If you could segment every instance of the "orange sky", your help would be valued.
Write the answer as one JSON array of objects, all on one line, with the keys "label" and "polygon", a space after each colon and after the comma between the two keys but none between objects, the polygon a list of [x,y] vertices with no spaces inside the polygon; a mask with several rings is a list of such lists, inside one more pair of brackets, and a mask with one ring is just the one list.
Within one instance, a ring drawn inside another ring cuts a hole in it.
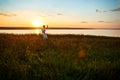
[{"label": "orange sky", "polygon": [[29,27],[33,26],[34,28],[34,22],[36,18],[40,19],[41,20],[40,24],[42,21],[42,24],[49,25],[49,27],[72,27],[87,28],[97,28],[95,27],[100,28],[113,28],[118,27],[118,28],[120,27],[120,23],[118,22],[114,22],[116,21],[112,22],[98,21],[97,21],[93,19],[94,20],[80,21],[78,18],[78,20],[73,18],[69,18],[69,16],[48,16],[46,17],[42,16],[38,16],[38,15],[34,13],[28,14],[31,12],[25,12],[27,13],[19,14],[15,14],[18,16],[0,16],[0,26],[3,27],[18,27],[16,26],[21,27]]}]

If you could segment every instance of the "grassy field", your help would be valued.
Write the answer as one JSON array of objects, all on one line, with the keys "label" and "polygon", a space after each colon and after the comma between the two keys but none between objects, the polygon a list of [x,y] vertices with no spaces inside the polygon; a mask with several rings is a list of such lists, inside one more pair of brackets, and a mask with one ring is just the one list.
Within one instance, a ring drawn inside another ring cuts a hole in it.
[{"label": "grassy field", "polygon": [[120,37],[117,38],[113,37],[92,36],[78,35],[48,35],[49,38],[46,40],[42,39],[42,35],[37,35],[33,34],[23,35],[3,34],[0,34],[0,79],[5,80],[120,80]]}]

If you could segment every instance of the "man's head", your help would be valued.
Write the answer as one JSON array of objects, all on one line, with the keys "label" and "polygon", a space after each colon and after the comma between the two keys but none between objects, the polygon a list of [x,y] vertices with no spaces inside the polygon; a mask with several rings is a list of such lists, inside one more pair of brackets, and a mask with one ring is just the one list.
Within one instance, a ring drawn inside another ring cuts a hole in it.
[{"label": "man's head", "polygon": [[45,25],[43,25],[43,28],[45,28]]}]

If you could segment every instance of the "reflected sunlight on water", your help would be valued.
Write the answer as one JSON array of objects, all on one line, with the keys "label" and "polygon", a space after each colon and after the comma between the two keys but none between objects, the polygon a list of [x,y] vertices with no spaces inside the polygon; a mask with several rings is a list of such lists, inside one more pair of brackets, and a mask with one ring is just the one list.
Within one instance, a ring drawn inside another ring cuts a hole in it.
[{"label": "reflected sunlight on water", "polygon": [[35,30],[35,31],[38,36],[40,34],[40,30],[38,29]]}]

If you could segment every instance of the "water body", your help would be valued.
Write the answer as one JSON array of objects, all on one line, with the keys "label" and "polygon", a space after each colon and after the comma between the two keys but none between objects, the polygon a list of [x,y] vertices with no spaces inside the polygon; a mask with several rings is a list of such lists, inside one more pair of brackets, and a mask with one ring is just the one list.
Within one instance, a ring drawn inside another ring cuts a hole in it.
[{"label": "water body", "polygon": [[[68,34],[83,35],[88,35],[103,36],[107,36],[116,37],[120,37],[120,30],[119,29],[117,30],[118,29],[114,30],[108,30],[104,29],[106,30],[102,29],[47,29],[46,32],[48,34]],[[31,30],[0,30],[0,33],[17,34],[41,34],[41,30],[37,29],[33,29]]]}]

